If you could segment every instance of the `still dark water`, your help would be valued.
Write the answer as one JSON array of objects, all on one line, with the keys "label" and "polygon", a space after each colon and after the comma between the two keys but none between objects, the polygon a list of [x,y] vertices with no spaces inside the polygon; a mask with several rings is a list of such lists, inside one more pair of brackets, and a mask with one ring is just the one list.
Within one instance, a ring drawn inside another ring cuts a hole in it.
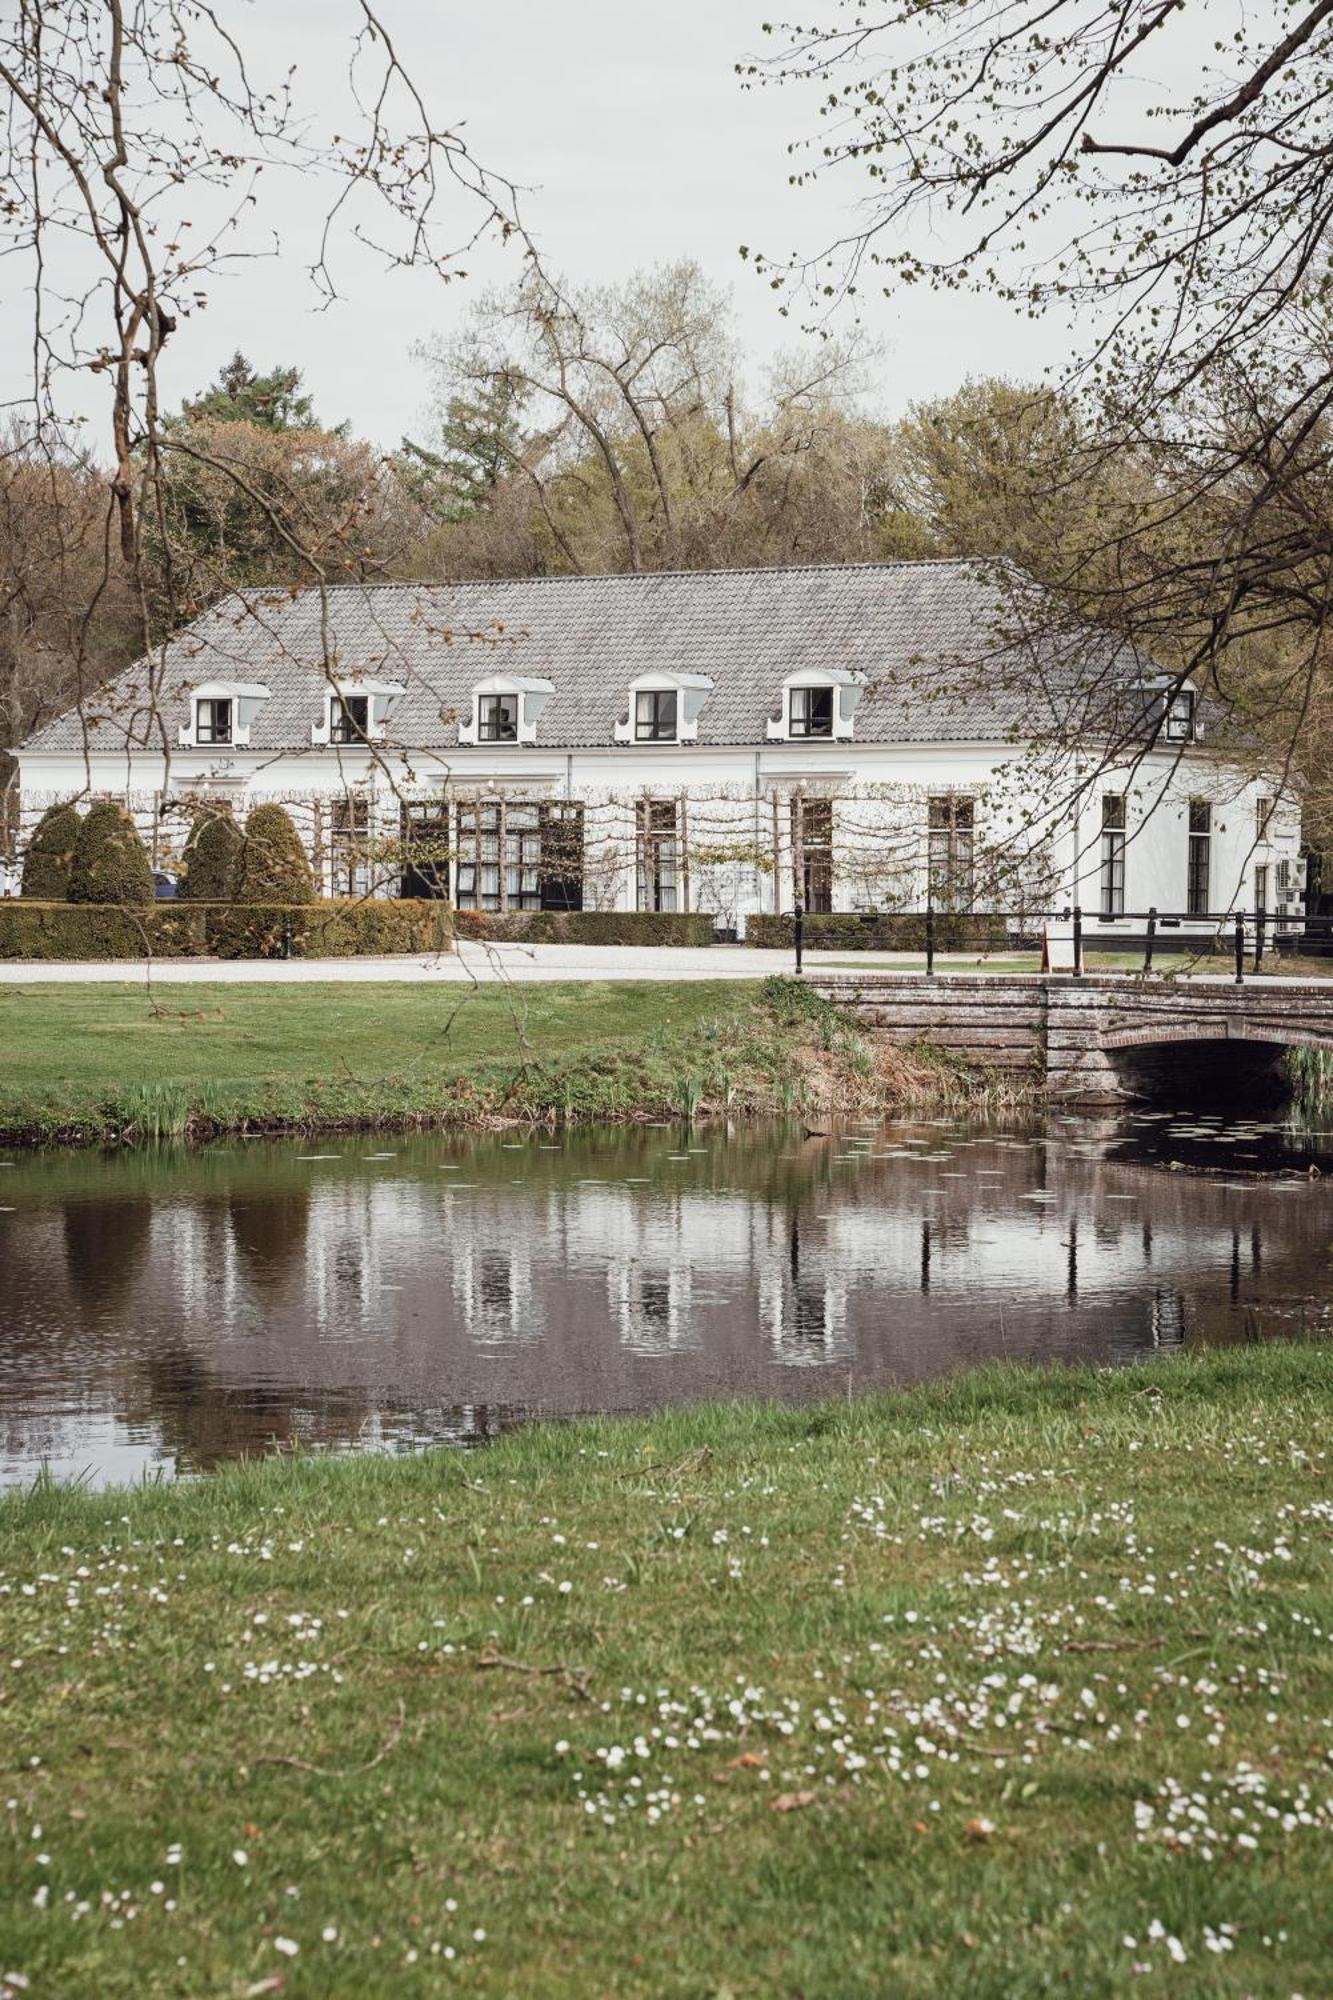
[{"label": "still dark water", "polygon": [[1014,1131],[921,1122],[806,1139],[794,1131],[640,1130],[519,1137],[244,1144],[203,1153],[11,1155],[0,1164],[0,1482],[26,1482],[41,1468],[102,1483],[150,1473],[187,1474],[289,1442],[339,1449],[398,1449],[425,1441],[478,1442],[529,1416],[636,1410],[703,1397],[817,1398],[919,1379],[989,1356],[1124,1364],[1157,1349],[1331,1326],[1333,1132],[1294,1134],[1279,1126],[1143,1117],[1109,1125],[1069,1119]]}]

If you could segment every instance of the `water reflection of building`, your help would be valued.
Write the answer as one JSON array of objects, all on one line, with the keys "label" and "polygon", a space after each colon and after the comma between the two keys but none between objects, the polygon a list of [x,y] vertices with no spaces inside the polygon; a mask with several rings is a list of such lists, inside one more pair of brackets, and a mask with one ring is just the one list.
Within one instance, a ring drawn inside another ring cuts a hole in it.
[{"label": "water reflection of building", "polygon": [[[818,1143],[779,1153],[719,1143],[708,1157],[667,1161],[668,1137],[605,1138],[601,1180],[590,1155],[474,1149],[445,1177],[439,1148],[423,1142],[391,1163],[364,1164],[354,1146],[327,1162],[297,1163],[290,1149],[203,1160],[157,1200],[142,1186],[121,1199],[97,1200],[92,1162],[68,1192],[21,1167],[6,1188],[22,1213],[0,1219],[8,1311],[0,1386],[0,1430],[12,1458],[25,1437],[52,1439],[51,1404],[85,1430],[111,1410],[184,1464],[204,1464],[278,1440],[333,1444],[389,1436],[481,1436],[517,1412],[639,1407],[670,1396],[827,1393],[930,1374],[994,1354],[1101,1361],[1180,1345],[1194,1330],[1243,1332],[1246,1314],[1326,1289],[1327,1190],[1239,1189],[1103,1157],[1079,1142],[929,1140],[905,1156],[849,1159]],[[52,1390],[27,1419],[23,1398],[33,1382]],[[96,1169],[112,1186],[125,1168],[112,1161]]]}]

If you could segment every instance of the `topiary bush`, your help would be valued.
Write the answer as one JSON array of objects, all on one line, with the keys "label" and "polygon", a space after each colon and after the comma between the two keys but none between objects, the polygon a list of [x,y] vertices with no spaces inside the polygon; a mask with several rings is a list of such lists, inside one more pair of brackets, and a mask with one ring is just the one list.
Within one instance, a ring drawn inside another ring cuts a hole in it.
[{"label": "topiary bush", "polygon": [[69,900],[73,903],[113,904],[123,906],[151,904],[155,899],[153,873],[148,853],[129,813],[116,801],[99,801],[91,806],[80,828],[70,873]]},{"label": "topiary bush", "polygon": [[242,836],[228,806],[223,805],[199,815],[195,821],[184,851],[184,874],[177,891],[180,897],[195,902],[227,902],[233,899]]},{"label": "topiary bush", "polygon": [[289,907],[314,900],[314,885],[310,865],[296,828],[289,814],[277,803],[256,806],[248,816],[236,861],[231,897],[238,903]]},{"label": "topiary bush", "polygon": [[72,865],[81,827],[80,815],[71,804],[57,804],[47,809],[35,829],[25,855],[21,886],[21,897],[62,903],[68,898]]}]

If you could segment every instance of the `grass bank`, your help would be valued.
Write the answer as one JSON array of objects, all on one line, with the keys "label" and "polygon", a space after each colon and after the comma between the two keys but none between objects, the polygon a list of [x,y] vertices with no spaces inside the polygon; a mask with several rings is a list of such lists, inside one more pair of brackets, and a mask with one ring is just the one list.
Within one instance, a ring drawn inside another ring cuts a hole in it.
[{"label": "grass bank", "polygon": [[513,988],[491,985],[464,990],[397,984],[276,986],[155,985],[150,1001],[142,985],[0,988],[0,1142],[101,1142],[212,1137],[225,1132],[372,1128],[737,1115],[865,1113],[996,1105],[1013,1100],[1013,1087],[938,1054],[875,1048],[827,1004],[792,980],[666,984],[582,982]]},{"label": "grass bank", "polygon": [[1327,1991],[1333,1943],[1326,1865],[1333,1814],[1333,1512],[1327,1451],[1333,1356],[1314,1345],[1231,1350],[1120,1373],[983,1371],[937,1387],[810,1412],[741,1406],[524,1432],[483,1455],[261,1462],[188,1486],[99,1495],[45,1487],[0,1505],[0,1640],[9,1836],[0,1846],[5,1962],[35,1996],[333,1996],[454,1990],[497,1996],[1035,1995],[1039,1993],[1306,1996]]}]

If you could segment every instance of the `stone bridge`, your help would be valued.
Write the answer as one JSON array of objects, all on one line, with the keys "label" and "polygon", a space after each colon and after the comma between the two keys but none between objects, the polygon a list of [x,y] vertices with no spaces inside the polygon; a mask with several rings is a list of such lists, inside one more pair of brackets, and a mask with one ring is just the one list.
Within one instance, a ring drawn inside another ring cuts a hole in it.
[{"label": "stone bridge", "polygon": [[877,1036],[902,1045],[924,1040],[972,1061],[1038,1078],[1053,1096],[1076,1102],[1105,1103],[1199,1084],[1216,1094],[1259,1081],[1285,1047],[1304,1046],[1333,1051],[1333,981],[1251,977],[1241,986],[1215,975],[1176,980],[1136,976],[901,974],[879,972],[811,975],[810,984]]}]

